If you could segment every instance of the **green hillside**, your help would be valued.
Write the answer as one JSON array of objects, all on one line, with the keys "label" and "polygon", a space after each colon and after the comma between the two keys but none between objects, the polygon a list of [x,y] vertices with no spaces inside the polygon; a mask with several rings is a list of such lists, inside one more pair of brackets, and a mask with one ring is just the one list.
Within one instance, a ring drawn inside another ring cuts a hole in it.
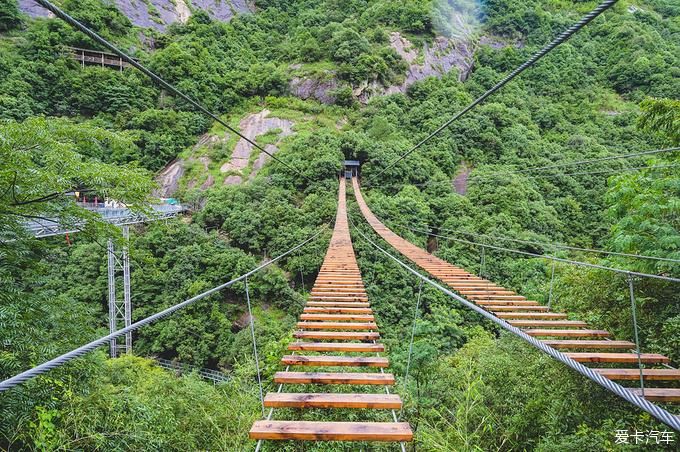
[{"label": "green hillside", "polygon": [[[283,164],[246,145],[236,135],[132,68],[120,69],[81,64],[72,57],[70,47],[105,50],[58,18],[29,18],[13,0],[0,2],[0,381],[108,333],[106,239],[123,245],[121,231],[72,203],[72,191],[118,200],[136,208],[164,196],[178,199],[192,210],[177,218],[131,227],[130,248],[134,322],[241,275],[323,229],[321,237],[248,280],[265,387],[276,389],[272,379],[326,251],[336,211],[338,178],[343,159],[360,160],[364,195],[373,212],[399,235],[449,261],[531,298],[573,314],[623,340],[633,340],[631,305],[626,275],[487,248],[480,269],[480,246],[453,240],[460,239],[649,274],[680,278],[680,151],[618,157],[680,146],[680,6],[675,0],[623,0],[479,106],[394,166],[387,166],[597,5],[596,1],[556,0],[461,0],[257,0],[256,11],[222,24],[197,8],[185,24],[175,23],[164,32],[138,28],[114,4],[104,0],[59,0],[58,5],[280,159]],[[355,250],[405,406],[403,415],[415,431],[414,451],[476,450],[618,450],[616,430],[669,430],[664,425],[429,287],[423,291],[408,384],[403,382],[418,282],[354,233]],[[108,360],[106,346],[0,395],[0,450],[251,450],[255,444],[246,436],[253,421],[262,418],[243,282],[134,333],[134,356]],[[635,282],[640,341],[646,352],[664,354],[680,365],[680,293],[676,282],[639,277]],[[23,229],[25,222],[48,217],[85,230],[79,233],[36,240]],[[193,374],[178,376],[155,365],[154,357],[225,372],[231,380],[216,385]],[[392,450],[389,445],[337,443],[270,443],[262,450]],[[432,63],[435,76],[408,82],[428,58],[456,60],[450,71]],[[349,195],[350,218],[365,232],[369,229]],[[410,42],[411,63],[394,46],[402,38]],[[236,159],[234,150],[242,144],[249,150]],[[662,259],[635,259],[622,254],[647,255]],[[432,51],[446,41],[446,55]],[[445,237],[437,238],[417,231],[427,229]],[[679,405],[662,405],[677,414]],[[301,93],[301,84],[317,95]],[[581,249],[554,248],[555,243]]]}]

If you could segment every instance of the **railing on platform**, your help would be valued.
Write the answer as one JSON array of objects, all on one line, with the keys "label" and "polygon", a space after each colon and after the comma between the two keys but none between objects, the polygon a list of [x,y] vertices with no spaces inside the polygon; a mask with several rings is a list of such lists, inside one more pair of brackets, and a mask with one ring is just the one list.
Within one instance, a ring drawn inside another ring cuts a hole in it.
[{"label": "railing on platform", "polygon": [[132,66],[116,54],[95,50],[72,47],[68,47],[68,49],[74,59],[80,62],[83,67],[86,65],[98,65],[102,67],[111,67],[119,69],[121,71],[125,68]]},{"label": "railing on platform", "polygon": [[[82,206],[101,215],[105,221],[111,224],[119,226],[156,221],[170,218],[175,216],[186,210],[185,206],[177,205],[157,205],[151,206],[153,211],[148,214],[137,212],[125,207],[120,208],[104,207],[104,203],[99,203],[96,207],[93,202],[87,204],[94,204],[90,206],[82,202]],[[32,233],[37,238],[48,237],[70,233],[79,232],[81,225],[77,224],[73,225],[62,225],[57,220],[41,219],[30,221],[25,224],[27,230]]]}]

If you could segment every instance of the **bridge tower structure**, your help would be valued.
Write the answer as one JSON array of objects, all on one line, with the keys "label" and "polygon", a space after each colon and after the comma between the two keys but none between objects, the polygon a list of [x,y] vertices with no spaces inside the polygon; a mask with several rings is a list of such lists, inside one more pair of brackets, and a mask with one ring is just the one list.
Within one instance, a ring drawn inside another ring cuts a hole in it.
[{"label": "bridge tower structure", "polygon": [[[129,225],[122,225],[124,244],[121,248],[117,249],[113,239],[109,238],[107,245],[108,291],[109,324],[110,334],[120,329],[131,325],[132,312],[130,274],[129,249]],[[123,354],[128,354],[132,352],[132,332],[128,332],[123,336],[110,340],[110,357],[115,358]]]}]

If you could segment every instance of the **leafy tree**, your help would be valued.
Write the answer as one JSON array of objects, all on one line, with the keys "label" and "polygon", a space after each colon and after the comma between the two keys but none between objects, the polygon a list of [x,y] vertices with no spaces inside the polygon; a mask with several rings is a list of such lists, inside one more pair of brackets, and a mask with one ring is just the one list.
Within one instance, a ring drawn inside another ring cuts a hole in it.
[{"label": "leafy tree", "polygon": [[21,23],[21,18],[17,3],[17,0],[0,0],[0,32],[5,32],[18,27]]},{"label": "leafy tree", "polygon": [[666,137],[674,145],[680,144],[680,101],[671,99],[646,99],[640,105],[643,113],[638,120],[639,127],[647,131],[659,133]]},{"label": "leafy tree", "polygon": [[152,184],[146,172],[137,168],[107,165],[83,155],[105,152],[131,144],[115,134],[101,129],[77,125],[65,120],[49,120],[41,118],[34,118],[21,123],[5,120],[1,134],[0,149],[3,165],[0,169],[0,184],[3,188],[0,200],[0,216],[4,233],[19,234],[25,221],[46,218],[73,225],[85,220],[88,225],[96,225],[97,215],[77,206],[73,201],[73,193],[78,191],[92,193],[104,198],[111,198],[139,208],[149,195]]}]

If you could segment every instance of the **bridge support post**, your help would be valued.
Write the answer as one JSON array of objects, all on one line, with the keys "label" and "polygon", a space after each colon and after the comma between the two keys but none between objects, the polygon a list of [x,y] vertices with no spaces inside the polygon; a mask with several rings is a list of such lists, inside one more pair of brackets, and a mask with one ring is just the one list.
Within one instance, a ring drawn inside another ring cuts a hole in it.
[{"label": "bridge support post", "polygon": [[645,390],[644,385],[644,381],[642,364],[641,357],[639,336],[638,332],[636,300],[635,298],[633,276],[629,273],[627,276],[628,287],[632,310],[632,319],[634,332],[634,336],[636,348],[636,352],[638,361],[638,366],[640,374],[640,385],[642,397],[644,397]]},{"label": "bridge support post", "polygon": [[[107,244],[108,282],[109,324],[110,332],[112,333],[118,330],[120,325],[126,327],[131,325],[131,314],[132,310],[131,301],[131,291],[129,257],[129,226],[122,226],[124,238],[126,242],[121,251],[117,253],[112,239],[109,239]],[[132,333],[130,332],[124,336],[121,343],[119,338],[110,341],[110,354],[112,358],[118,357],[122,353],[131,353],[132,349]],[[117,288],[118,283],[117,276],[122,273],[122,282],[123,296],[122,300],[119,298]]]},{"label": "bridge support post", "polygon": [[555,272],[555,260],[552,260],[551,275],[549,290],[548,303],[547,305],[550,310],[551,308],[553,297],[554,280]]}]

